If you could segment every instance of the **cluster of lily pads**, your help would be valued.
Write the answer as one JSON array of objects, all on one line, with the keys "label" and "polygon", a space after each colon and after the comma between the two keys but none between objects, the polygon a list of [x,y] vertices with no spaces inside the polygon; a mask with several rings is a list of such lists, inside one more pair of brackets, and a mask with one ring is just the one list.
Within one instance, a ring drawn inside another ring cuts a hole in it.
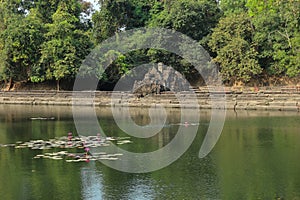
[{"label": "cluster of lily pads", "polygon": [[33,158],[35,159],[39,159],[43,158],[43,159],[62,160],[66,159],[66,162],[87,162],[91,161],[108,160],[114,161],[119,159],[118,157],[123,155],[121,154],[106,154],[105,152],[93,153],[91,155],[87,149],[85,153],[71,153],[67,151],[62,151],[58,152],[48,153],[37,155]]},{"label": "cluster of lily pads", "polygon": [[[100,160],[118,160],[122,154],[108,154],[105,152],[95,152],[91,153],[89,148],[93,148],[110,146],[112,142],[116,143],[118,145],[128,144],[132,142],[129,137],[101,137],[99,133],[97,136],[73,136],[71,132],[67,136],[46,140],[31,140],[27,142],[18,142],[15,144],[0,144],[0,147],[13,147],[17,149],[29,148],[33,150],[49,150],[58,149],[64,151],[52,152],[47,152],[43,154],[36,155],[33,159],[42,159],[62,160],[66,160],[66,162],[79,162],[84,161],[86,162]],[[70,149],[82,149],[83,151],[79,153],[75,152]],[[68,148],[71,151],[67,151]]]}]

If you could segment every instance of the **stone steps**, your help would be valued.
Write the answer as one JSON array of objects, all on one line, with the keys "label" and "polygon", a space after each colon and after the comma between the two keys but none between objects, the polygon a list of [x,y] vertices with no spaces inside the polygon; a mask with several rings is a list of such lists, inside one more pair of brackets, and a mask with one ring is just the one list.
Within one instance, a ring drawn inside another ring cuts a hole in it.
[{"label": "stone steps", "polygon": [[[122,103],[126,106],[141,106],[148,107],[159,104],[165,107],[180,107],[180,99],[182,102],[182,107],[198,107],[193,104],[198,101],[198,105],[201,109],[212,108],[212,98],[216,102],[225,101],[227,105],[227,109],[246,110],[272,110],[295,111],[299,111],[300,103],[300,93],[291,93],[275,90],[277,91],[265,91],[253,92],[249,91],[245,92],[227,91],[225,100],[223,99],[224,95],[220,92],[209,93],[204,90],[195,91],[196,95],[193,95],[188,92],[181,92],[176,94],[173,92],[165,92],[161,94],[155,94],[147,96],[143,98],[138,98],[134,95],[128,92],[108,92],[104,91],[90,92],[78,92],[73,98],[73,92],[69,91],[64,91],[60,92],[54,91],[43,91],[5,92],[0,92],[0,103],[5,104],[17,104],[40,105],[72,105],[74,97],[81,105],[90,105],[88,97],[94,97],[94,106],[112,106],[110,105],[121,106],[118,104]],[[111,101],[112,94],[115,100]]]}]

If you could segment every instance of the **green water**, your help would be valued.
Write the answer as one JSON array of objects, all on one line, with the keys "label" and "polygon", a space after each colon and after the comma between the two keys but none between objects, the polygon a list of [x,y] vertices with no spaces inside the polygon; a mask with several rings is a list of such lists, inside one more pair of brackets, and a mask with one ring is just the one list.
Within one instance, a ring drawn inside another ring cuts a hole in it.
[{"label": "green water", "polygon": [[[141,174],[130,174],[116,171],[99,162],[79,163],[68,163],[62,160],[32,159],[36,155],[44,152],[40,150],[18,149],[11,147],[0,148],[0,198],[5,200],[24,199],[110,199],[135,199],[140,200],[147,199],[275,199],[279,198],[290,199],[300,199],[300,115],[296,113],[270,112],[228,112],[223,132],[217,144],[211,153],[203,159],[198,159],[198,153],[208,127],[210,116],[209,111],[201,111],[201,119],[198,133],[193,143],[186,153],[178,160],[169,166],[156,172]],[[69,131],[76,133],[71,109],[66,107],[47,107],[15,106],[1,105],[0,110],[0,144],[6,144],[35,139],[50,139],[55,137],[66,136]],[[123,145],[124,149],[137,152],[146,152],[153,151],[162,147],[170,142],[176,134],[180,120],[180,111],[172,109],[168,111],[168,118],[166,126],[159,134],[149,139],[133,139],[133,144]],[[116,126],[109,109],[98,109],[97,113],[102,127],[107,134],[113,136],[126,136]],[[132,117],[139,125],[147,124],[149,119],[146,111],[141,109],[131,109]],[[29,117],[55,117],[55,120],[39,121],[31,121]]]}]

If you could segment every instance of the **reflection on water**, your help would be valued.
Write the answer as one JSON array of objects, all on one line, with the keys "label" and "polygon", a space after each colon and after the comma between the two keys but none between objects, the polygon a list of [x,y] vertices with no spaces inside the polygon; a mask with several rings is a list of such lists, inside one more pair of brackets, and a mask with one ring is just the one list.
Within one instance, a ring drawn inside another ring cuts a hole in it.
[{"label": "reflection on water", "polygon": [[[181,158],[166,168],[152,173],[142,174],[127,174],[109,168],[99,162],[81,163],[67,163],[63,161],[31,159],[36,155],[44,152],[27,149],[0,148],[0,199],[140,199],[274,199],[278,198],[291,199],[300,199],[300,162],[299,158],[300,148],[300,119],[298,113],[280,112],[228,112],[225,126],[219,141],[211,153],[203,159],[198,158],[199,151],[209,124],[210,111],[201,111],[201,119],[197,136],[191,147]],[[16,106],[0,105],[0,144],[16,143],[18,141],[28,141],[32,139],[46,139],[64,136],[69,132],[76,133],[70,107]],[[175,109],[167,110],[167,123],[159,134],[148,139],[132,138],[135,143],[122,146],[124,149],[135,152],[150,152],[161,148],[169,143],[174,137],[180,125],[180,113]],[[96,110],[101,125],[106,134],[112,136],[127,136],[114,123],[110,109],[103,108]],[[140,109],[130,109],[132,119],[139,125],[149,125],[149,117],[146,110]],[[55,117],[55,120],[30,120],[31,117]]]}]

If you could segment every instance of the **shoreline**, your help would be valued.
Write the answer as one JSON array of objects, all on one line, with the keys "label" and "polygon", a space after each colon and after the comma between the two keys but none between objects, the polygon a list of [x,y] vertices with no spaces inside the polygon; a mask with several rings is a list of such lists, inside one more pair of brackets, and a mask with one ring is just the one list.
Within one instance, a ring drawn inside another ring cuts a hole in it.
[{"label": "shoreline", "polygon": [[[182,106],[186,108],[197,108],[198,104],[200,109],[211,109],[217,105],[211,105],[211,98],[213,98],[217,104],[224,100],[221,92],[217,92],[209,93],[207,88],[198,88],[194,90],[195,96],[192,97],[186,92],[175,93],[171,92],[166,92],[159,94],[153,94],[142,98],[138,98],[134,95],[128,92],[97,91],[92,94],[95,95],[94,104],[86,103],[87,95],[91,95],[91,91],[76,92],[76,96],[75,100],[80,102],[78,106],[86,106],[88,105],[98,107],[118,106],[141,107],[162,106],[168,108],[180,108]],[[289,111],[300,112],[300,91],[296,88],[261,89],[255,92],[253,88],[249,88],[242,90],[240,88],[232,89],[225,88],[226,100],[226,110],[242,110]],[[44,91],[35,90],[31,91],[18,91],[0,92],[0,104],[21,105],[45,105],[68,106],[72,106],[73,91]],[[184,102],[183,106],[178,99],[180,99]],[[114,96],[114,100],[112,103],[112,94]],[[194,104],[196,97],[197,105]],[[216,98],[221,94],[220,99]],[[221,107],[217,109],[225,109]]]}]

